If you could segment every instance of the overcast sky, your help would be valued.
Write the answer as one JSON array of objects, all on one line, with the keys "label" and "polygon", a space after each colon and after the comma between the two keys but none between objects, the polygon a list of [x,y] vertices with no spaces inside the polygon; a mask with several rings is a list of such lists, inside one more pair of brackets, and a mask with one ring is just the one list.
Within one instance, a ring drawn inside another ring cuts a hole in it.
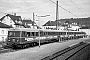
[{"label": "overcast sky", "polygon": [[[23,18],[27,18],[28,20],[28,18],[32,19],[33,13],[33,11],[36,15],[40,16],[43,15],[47,15],[47,14],[51,16],[47,17],[44,17],[40,18],[41,23],[40,21],[41,25],[42,24],[48,21],[49,20],[55,20],[56,9],[56,5],[54,4],[49,0],[0,0],[0,17],[4,16],[5,14],[3,13],[10,13],[11,14],[16,13],[16,14],[21,16]],[[71,14],[63,9],[59,7],[59,19],[64,18],[73,18],[86,17],[90,17],[90,0],[57,0],[59,1],[59,5],[66,9],[67,10],[74,14],[74,15]],[[51,0],[55,2],[57,1],[55,0]],[[39,18],[35,17],[36,20]],[[77,16],[74,16],[75,15]]]}]

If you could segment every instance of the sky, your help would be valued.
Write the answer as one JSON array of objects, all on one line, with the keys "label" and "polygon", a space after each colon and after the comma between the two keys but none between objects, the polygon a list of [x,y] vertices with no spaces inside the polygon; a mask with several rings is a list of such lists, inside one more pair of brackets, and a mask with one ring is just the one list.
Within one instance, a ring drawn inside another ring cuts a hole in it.
[{"label": "sky", "polygon": [[[49,0],[0,0],[0,17],[4,16],[6,12],[7,13],[11,14],[16,13],[16,15],[18,15],[22,17],[23,20],[23,18],[30,19],[32,20],[33,18],[33,12],[36,14],[34,15],[42,16],[49,15],[51,16],[43,17],[39,17],[40,18],[38,19],[39,18],[36,16],[35,16],[35,20],[37,20],[39,20],[40,23],[42,25],[46,23],[47,21],[52,20],[54,21],[56,18],[55,19],[56,13],[56,4],[53,3],[51,1],[55,2],[56,3],[57,0],[50,0],[52,1]],[[59,6],[62,6],[60,7],[59,8],[59,19],[72,18],[79,18],[90,17],[90,0],[58,0],[59,4]],[[62,9],[61,7],[65,8],[66,10]],[[35,22],[38,24],[39,24],[38,21]],[[68,10],[69,12],[65,11]],[[69,13],[70,11],[72,13]]]}]

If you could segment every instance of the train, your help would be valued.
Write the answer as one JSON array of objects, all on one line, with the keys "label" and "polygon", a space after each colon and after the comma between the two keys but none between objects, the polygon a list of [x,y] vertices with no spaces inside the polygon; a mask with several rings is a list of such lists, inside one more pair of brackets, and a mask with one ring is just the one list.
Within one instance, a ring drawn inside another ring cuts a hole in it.
[{"label": "train", "polygon": [[73,31],[59,30],[53,30],[41,29],[37,29],[23,28],[11,28],[8,32],[8,39],[6,40],[6,44],[11,47],[15,48],[19,47],[17,48],[23,48],[27,47],[41,44],[46,43],[55,42],[59,42],[72,39],[76,39],[86,37],[86,33],[85,32],[77,31]]}]

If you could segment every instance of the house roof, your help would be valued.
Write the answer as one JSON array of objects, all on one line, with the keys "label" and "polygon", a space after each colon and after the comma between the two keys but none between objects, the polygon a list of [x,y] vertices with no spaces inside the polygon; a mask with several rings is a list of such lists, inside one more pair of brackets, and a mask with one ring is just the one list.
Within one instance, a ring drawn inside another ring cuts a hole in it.
[{"label": "house roof", "polygon": [[82,27],[79,29],[90,29],[89,27]]},{"label": "house roof", "polygon": [[21,26],[22,26],[26,27],[25,26],[16,22],[16,20],[19,21],[23,22],[22,21],[21,16],[17,16],[9,14],[8,14],[4,16],[0,19],[1,21],[7,16],[8,16],[12,19],[16,26],[17,24]]},{"label": "house roof", "polygon": [[22,26],[26,28],[27,26],[23,24],[22,24],[17,23],[13,25],[17,25]]},{"label": "house roof", "polygon": [[1,21],[7,16],[9,16],[16,24],[15,20],[20,21],[22,21],[21,16],[17,16],[9,14],[8,14],[4,16],[0,19]]},{"label": "house roof", "polygon": [[13,28],[10,26],[5,24],[0,22],[0,28]]},{"label": "house roof", "polygon": [[23,22],[23,24],[27,23],[25,24],[32,24],[36,22],[32,22],[34,21],[28,19],[24,19]]},{"label": "house roof", "polygon": [[[56,21],[49,21],[42,26],[56,26]],[[63,21],[62,23],[59,21],[57,21],[58,26],[63,25]]]},{"label": "house roof", "polygon": [[25,25],[25,24],[29,25],[27,24],[32,24],[32,26],[34,22],[34,26],[37,26],[36,23],[31,20],[27,19],[25,19],[21,22]]},{"label": "house roof", "polygon": [[4,15],[0,20],[1,22],[5,17]]},{"label": "house roof", "polygon": [[15,20],[20,21],[22,21],[21,16],[16,16],[9,14],[5,15],[8,16],[16,23]]}]

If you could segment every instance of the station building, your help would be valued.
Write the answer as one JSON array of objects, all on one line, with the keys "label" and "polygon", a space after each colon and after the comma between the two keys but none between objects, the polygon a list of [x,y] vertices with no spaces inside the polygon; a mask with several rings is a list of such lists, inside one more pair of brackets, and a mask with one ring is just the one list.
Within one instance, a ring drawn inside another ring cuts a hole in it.
[{"label": "station building", "polygon": [[[78,30],[80,27],[77,23],[68,21],[57,21],[57,29],[60,30]],[[43,25],[44,29],[53,29],[51,30],[56,29],[56,21],[49,21]]]}]

